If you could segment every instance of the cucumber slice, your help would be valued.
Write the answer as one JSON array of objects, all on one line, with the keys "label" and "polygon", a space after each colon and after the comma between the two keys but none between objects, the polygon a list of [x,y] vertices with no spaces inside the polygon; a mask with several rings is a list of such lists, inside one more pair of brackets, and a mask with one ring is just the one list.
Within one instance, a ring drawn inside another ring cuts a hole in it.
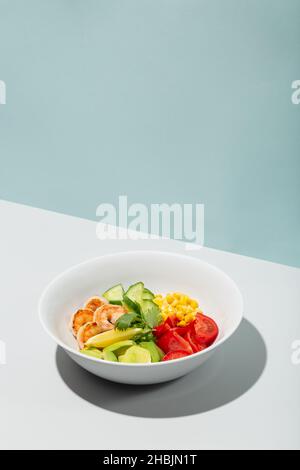
[{"label": "cucumber slice", "polygon": [[145,288],[144,287],[143,294],[143,300],[152,300],[155,296],[149,289]]},{"label": "cucumber slice", "polygon": [[124,290],[122,284],[119,284],[112,287],[105,292],[104,292],[103,296],[108,302],[113,304],[122,305]]},{"label": "cucumber slice", "polygon": [[136,302],[132,300],[125,294],[124,295],[122,305],[126,308],[129,313],[140,313],[140,305],[136,303]]},{"label": "cucumber slice", "polygon": [[143,300],[144,284],[143,282],[138,282],[129,287],[128,288],[125,294],[127,298],[139,305],[141,305]]},{"label": "cucumber slice", "polygon": [[136,282],[138,283],[134,284],[128,288],[123,297],[123,301],[129,312],[135,312],[140,313],[141,309],[141,305],[143,300],[144,284],[143,282]]}]

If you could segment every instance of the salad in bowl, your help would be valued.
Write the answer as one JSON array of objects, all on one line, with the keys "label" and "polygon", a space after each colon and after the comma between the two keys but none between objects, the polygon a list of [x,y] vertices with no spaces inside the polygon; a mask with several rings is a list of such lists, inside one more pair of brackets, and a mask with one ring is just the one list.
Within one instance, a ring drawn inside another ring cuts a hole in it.
[{"label": "salad in bowl", "polygon": [[88,299],[82,307],[73,314],[71,321],[71,330],[77,341],[80,353],[102,360],[125,363],[146,363],[175,360],[197,353],[211,346],[217,338],[219,330],[215,321],[200,310],[198,301],[181,292],[170,292],[165,295],[152,293],[142,282],[137,282],[125,290],[122,284],[118,284],[105,291],[101,297],[95,296]]},{"label": "salad in bowl", "polygon": [[[104,255],[73,266],[52,280],[43,292],[39,304],[40,319],[48,335],[81,367],[102,378],[121,383],[132,384],[152,384],[168,381],[185,375],[203,364],[215,351],[219,350],[236,330],[241,322],[243,310],[243,301],[239,289],[229,276],[211,264],[191,256],[161,251],[145,251],[139,250]],[[140,278],[144,282],[134,282]]]}]

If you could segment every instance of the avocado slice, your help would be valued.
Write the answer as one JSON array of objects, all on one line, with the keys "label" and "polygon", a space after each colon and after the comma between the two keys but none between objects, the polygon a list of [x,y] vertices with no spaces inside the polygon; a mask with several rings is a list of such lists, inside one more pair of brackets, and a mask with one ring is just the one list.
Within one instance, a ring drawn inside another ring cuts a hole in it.
[{"label": "avocado slice", "polygon": [[130,363],[151,363],[151,355],[149,351],[139,346],[131,346],[123,355],[119,356],[119,362]]},{"label": "avocado slice", "polygon": [[80,351],[80,352],[85,355],[93,357],[99,359],[103,359],[103,354],[99,349],[95,348],[85,348]]},{"label": "avocado slice", "polygon": [[123,340],[125,341],[120,341],[115,343],[111,345],[106,347],[103,351],[103,353],[108,352],[112,352],[117,356],[124,354],[128,348],[135,345],[136,343],[132,340]]},{"label": "avocado slice", "polygon": [[164,354],[162,352],[156,345],[153,340],[148,342],[142,342],[138,345],[141,347],[149,351],[151,356],[151,362],[160,362],[160,361]]},{"label": "avocado slice", "polygon": [[115,354],[111,351],[103,350],[103,359],[107,361],[117,362],[118,360]]}]

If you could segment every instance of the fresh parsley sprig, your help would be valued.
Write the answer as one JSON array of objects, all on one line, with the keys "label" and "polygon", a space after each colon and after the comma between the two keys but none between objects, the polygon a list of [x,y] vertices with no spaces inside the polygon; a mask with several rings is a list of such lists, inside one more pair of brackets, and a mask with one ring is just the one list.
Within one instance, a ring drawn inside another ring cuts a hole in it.
[{"label": "fresh parsley sprig", "polygon": [[161,323],[162,319],[160,309],[154,304],[149,307],[144,309],[139,309],[139,311],[126,313],[119,318],[116,323],[116,328],[120,330],[125,330],[132,327],[142,328],[143,330],[148,329],[150,331],[159,324]]},{"label": "fresh parsley sprig", "polygon": [[121,330],[125,330],[133,326],[134,325],[135,326],[138,322],[139,324],[139,317],[137,313],[128,313],[124,314],[117,320],[115,325],[117,329]]},{"label": "fresh parsley sprig", "polygon": [[146,342],[155,341],[155,338],[151,330],[145,330],[139,334],[137,334],[134,338],[135,342],[138,344],[142,342]]}]

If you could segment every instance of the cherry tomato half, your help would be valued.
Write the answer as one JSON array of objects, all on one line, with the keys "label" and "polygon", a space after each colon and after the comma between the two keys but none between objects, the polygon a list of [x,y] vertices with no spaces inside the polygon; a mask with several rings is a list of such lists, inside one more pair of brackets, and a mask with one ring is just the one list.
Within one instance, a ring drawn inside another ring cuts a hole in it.
[{"label": "cherry tomato half", "polygon": [[188,355],[190,355],[183,351],[173,351],[175,352],[170,352],[165,355],[162,360],[163,361],[173,360],[176,359],[188,356]]},{"label": "cherry tomato half", "polygon": [[215,323],[213,319],[202,314],[198,313],[193,326],[195,338],[200,344],[204,344],[208,347],[214,342],[217,337],[219,332],[217,324]]},{"label": "cherry tomato half", "polygon": [[171,316],[169,316],[165,321],[154,329],[154,335],[158,338],[171,329],[175,327],[176,322],[175,321],[175,317]]},{"label": "cherry tomato half", "polygon": [[169,325],[171,329],[175,327],[177,322],[176,317],[175,315],[170,315],[170,317],[169,315],[165,321],[165,323]]},{"label": "cherry tomato half", "polygon": [[160,337],[158,338],[157,343],[157,344],[165,353],[177,351],[182,351],[188,354],[192,354],[193,352],[191,345],[182,337],[172,330],[169,330]]},{"label": "cherry tomato half", "polygon": [[162,336],[165,333],[171,329],[169,325],[165,322],[155,328],[153,332],[156,338],[158,338]]},{"label": "cherry tomato half", "polygon": [[199,342],[197,340],[192,330],[189,330],[184,337],[192,347],[194,353],[200,352],[201,351],[206,348],[206,345]]},{"label": "cherry tomato half", "polygon": [[191,329],[191,327],[192,323],[191,323],[186,326],[176,327],[171,330],[174,331],[179,334],[179,335],[184,337]]}]

